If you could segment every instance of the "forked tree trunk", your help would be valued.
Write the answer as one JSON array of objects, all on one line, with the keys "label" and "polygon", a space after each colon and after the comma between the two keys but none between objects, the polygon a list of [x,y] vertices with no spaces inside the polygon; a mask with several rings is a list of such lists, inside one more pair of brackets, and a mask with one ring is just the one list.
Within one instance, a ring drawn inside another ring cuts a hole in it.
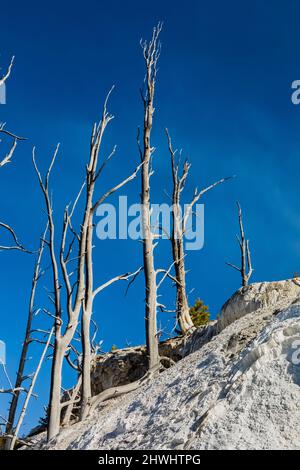
[{"label": "forked tree trunk", "polygon": [[187,205],[183,211],[181,205],[181,194],[185,187],[191,164],[186,160],[180,170],[180,159],[176,162],[175,157],[177,150],[173,150],[171,138],[167,128],[166,130],[169,151],[171,158],[171,164],[173,185],[172,198],[172,216],[173,218],[171,240],[174,265],[176,277],[175,281],[177,293],[176,294],[176,318],[182,333],[185,334],[194,330],[194,325],[190,313],[186,291],[186,279],[185,260],[184,239],[186,232],[186,225],[194,205],[197,203],[201,196],[211,189],[229,179],[230,177],[223,178],[202,190],[199,193],[196,188],[192,201]]},{"label": "forked tree trunk", "polygon": [[96,210],[105,200],[109,196],[135,178],[141,166],[137,167],[131,175],[109,190],[99,199],[93,204],[93,198],[96,182],[107,162],[115,152],[115,148],[102,164],[98,171],[98,159],[103,133],[107,124],[113,117],[106,112],[106,105],[110,92],[105,102],[101,125],[95,138],[92,137],[90,157],[87,173],[86,181],[87,189],[87,200],[86,207],[87,221],[85,247],[84,253],[85,273],[85,288],[84,297],[82,300],[82,352],[83,356],[82,367],[82,373],[81,404],[80,418],[83,419],[88,415],[90,408],[92,394],[91,393],[91,359],[92,361],[90,332],[94,301],[98,293],[118,280],[127,280],[130,275],[126,274],[114,277],[94,290],[93,255],[94,214]]},{"label": "forked tree trunk", "polygon": [[175,156],[176,150],[173,150],[170,136],[167,129],[166,130],[171,161],[173,186],[172,197],[172,231],[171,238],[172,250],[176,280],[176,318],[182,333],[185,334],[194,329],[194,325],[189,312],[189,306],[186,291],[186,278],[185,263],[184,240],[184,228],[183,221],[184,219],[180,203],[181,192],[183,191],[188,174],[190,166],[187,161],[183,166],[182,175],[179,175],[179,165],[175,161]]},{"label": "forked tree trunk", "polygon": [[77,280],[76,284],[77,288],[73,306],[72,297],[73,289],[71,285],[64,253],[67,231],[71,222],[70,220],[81,192],[81,190],[74,203],[71,215],[66,211],[63,227],[63,231],[60,254],[61,267],[65,284],[67,296],[67,308],[68,320],[62,333],[62,327],[63,323],[62,319],[61,298],[61,285],[55,247],[55,227],[53,217],[53,212],[51,199],[49,193],[49,179],[57,154],[59,146],[57,146],[45,178],[44,182],[36,164],[35,157],[35,153],[33,150],[33,162],[45,200],[48,218],[50,239],[48,243],[49,247],[51,261],[53,284],[55,315],[55,337],[54,352],[52,364],[50,391],[48,434],[48,441],[59,433],[60,426],[61,404],[62,371],[64,358],[68,347],[74,336],[78,324],[78,320],[84,296],[85,281],[84,272],[84,259],[86,243],[87,229],[89,215],[85,210],[84,212],[79,239],[79,244],[77,270]]}]

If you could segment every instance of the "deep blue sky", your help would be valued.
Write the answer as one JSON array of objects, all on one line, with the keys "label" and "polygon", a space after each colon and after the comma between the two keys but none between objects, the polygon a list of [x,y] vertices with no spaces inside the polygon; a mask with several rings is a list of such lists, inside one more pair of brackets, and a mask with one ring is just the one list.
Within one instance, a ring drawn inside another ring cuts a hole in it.
[{"label": "deep blue sky", "polygon": [[[7,106],[0,106],[0,121],[6,121],[9,128],[29,139],[16,150],[13,163],[0,171],[0,218],[14,226],[23,242],[30,248],[36,247],[44,224],[43,203],[31,163],[31,148],[36,145],[38,159],[45,170],[56,142],[62,143],[52,182],[55,215],[60,221],[62,208],[73,196],[81,182],[88,153],[90,131],[93,121],[99,118],[104,96],[112,84],[117,85],[109,105],[115,117],[105,138],[105,153],[116,143],[119,150],[98,187],[100,193],[131,172],[138,160],[136,145],[136,128],[142,121],[142,107],[138,91],[145,75],[138,39],[149,37],[153,25],[163,19],[162,48],[157,86],[155,122],[153,143],[157,149],[154,159],[153,198],[156,202],[167,202],[164,191],[169,189],[170,168],[164,130],[167,125],[176,145],[182,147],[192,163],[191,176],[186,192],[187,201],[195,185],[201,187],[223,176],[236,174],[237,178],[205,196],[205,249],[187,255],[189,289],[195,289],[190,298],[192,303],[198,295],[209,305],[213,316],[239,285],[239,275],[225,266],[225,261],[238,262],[238,249],[235,242],[237,227],[235,200],[239,200],[243,206],[245,222],[252,249],[255,281],[285,279],[300,269],[298,173],[300,169],[299,107],[291,105],[291,81],[300,78],[299,51],[300,32],[299,27],[300,3],[294,0],[208,1],[152,1],[150,6],[135,1],[35,2],[29,1],[1,5],[0,62],[4,70],[12,54],[16,56],[15,66],[8,87]],[[26,316],[34,258],[18,253],[1,253],[0,284],[1,339],[7,343],[9,373],[14,377]],[[141,278],[125,299],[123,284],[108,290],[97,300],[95,315],[106,350],[112,345],[137,344],[144,341],[143,279]],[[141,246],[136,242],[95,241],[95,270],[100,282],[118,273],[136,268],[141,262]],[[47,400],[47,368],[44,368],[38,387],[40,399],[32,403],[25,430],[34,424]],[[167,267],[171,256],[168,241],[162,241],[157,263]],[[120,193],[129,195],[131,202],[138,202],[139,183],[138,179]],[[164,301],[172,308],[174,289],[165,287]],[[40,350],[34,348],[28,370],[34,366]],[[45,294],[39,294],[38,303],[43,305]],[[4,414],[4,400],[1,396],[0,413]],[[2,373],[0,387],[5,383]],[[167,313],[162,320],[166,324]]]}]

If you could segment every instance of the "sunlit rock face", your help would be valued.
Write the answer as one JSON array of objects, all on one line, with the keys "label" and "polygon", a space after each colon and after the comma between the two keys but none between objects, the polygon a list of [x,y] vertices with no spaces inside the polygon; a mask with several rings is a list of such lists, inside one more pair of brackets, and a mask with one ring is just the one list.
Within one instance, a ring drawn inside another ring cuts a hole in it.
[{"label": "sunlit rock face", "polygon": [[[147,363],[146,348],[143,346],[136,347],[130,347],[122,349],[117,349],[111,352],[97,357],[92,369],[92,388],[93,396],[108,388],[116,386],[124,385],[139,379],[147,372]],[[160,343],[160,355],[166,358],[163,363],[166,367],[170,367],[169,358],[172,362],[176,362],[182,358],[181,349],[185,338],[177,337]]]},{"label": "sunlit rock face", "polygon": [[222,308],[220,317],[218,323],[218,331],[222,331],[229,324],[245,315],[253,313],[262,310],[266,310],[266,314],[272,315],[276,309],[281,309],[286,308],[292,304],[300,295],[300,283],[297,278],[291,280],[287,280],[275,282],[271,282],[255,283],[245,287],[240,288],[224,305]]}]

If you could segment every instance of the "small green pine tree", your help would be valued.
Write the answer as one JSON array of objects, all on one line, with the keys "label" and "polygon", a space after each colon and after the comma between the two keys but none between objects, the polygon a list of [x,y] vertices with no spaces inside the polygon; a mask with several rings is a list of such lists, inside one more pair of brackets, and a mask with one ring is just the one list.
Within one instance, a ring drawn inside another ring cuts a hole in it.
[{"label": "small green pine tree", "polygon": [[206,306],[202,300],[198,299],[197,299],[193,307],[190,308],[190,314],[195,327],[199,327],[207,324],[210,320],[210,313],[208,307],[209,306]]},{"label": "small green pine tree", "polygon": [[116,345],[114,343],[111,348],[111,352],[113,352],[117,350],[118,349]]}]

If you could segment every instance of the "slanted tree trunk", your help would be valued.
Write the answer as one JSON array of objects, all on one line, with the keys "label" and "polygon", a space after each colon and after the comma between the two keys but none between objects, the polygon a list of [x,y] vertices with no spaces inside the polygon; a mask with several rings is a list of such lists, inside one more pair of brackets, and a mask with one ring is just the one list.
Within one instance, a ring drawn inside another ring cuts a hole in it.
[{"label": "slanted tree trunk", "polygon": [[141,43],[146,67],[146,91],[142,96],[144,107],[143,145],[140,149],[141,160],[143,164],[142,169],[142,190],[141,194],[142,214],[143,248],[143,257],[145,281],[145,304],[146,342],[149,365],[149,371],[158,369],[160,364],[158,344],[157,319],[157,285],[156,272],[154,264],[154,240],[151,225],[151,197],[150,193],[151,159],[154,150],[151,146],[151,135],[153,123],[155,86],[155,82],[157,71],[157,67],[160,51],[160,46],[158,39],[163,25],[159,24],[153,30],[152,38],[149,43],[145,42]]},{"label": "slanted tree trunk", "polygon": [[[43,252],[45,245],[45,240],[48,229],[48,224],[41,239],[40,246],[36,261],[32,280],[32,284],[29,305],[27,322],[21,354],[14,388],[18,390],[15,393],[12,398],[9,408],[7,423],[5,433],[11,436],[13,428],[20,395],[20,389],[25,378],[24,375],[29,346],[32,340],[31,335],[33,317],[35,313],[35,298],[38,281],[41,275],[41,265]],[[6,448],[10,448],[9,438],[6,447]]]},{"label": "slanted tree trunk", "polygon": [[48,339],[45,346],[34,374],[24,403],[15,429],[10,445],[10,450],[14,450],[15,444],[22,424],[27,410],[28,405],[34,389],[37,378],[41,369],[42,364],[45,358],[52,337],[53,331],[53,327],[49,334]]},{"label": "slanted tree trunk", "polygon": [[74,408],[74,404],[78,401],[80,400],[79,394],[82,386],[82,376],[81,374],[79,375],[77,383],[74,388],[70,394],[70,400],[66,403],[62,403],[62,408],[65,407],[67,408],[65,412],[62,424],[62,426],[68,426],[71,420],[72,414]]}]

